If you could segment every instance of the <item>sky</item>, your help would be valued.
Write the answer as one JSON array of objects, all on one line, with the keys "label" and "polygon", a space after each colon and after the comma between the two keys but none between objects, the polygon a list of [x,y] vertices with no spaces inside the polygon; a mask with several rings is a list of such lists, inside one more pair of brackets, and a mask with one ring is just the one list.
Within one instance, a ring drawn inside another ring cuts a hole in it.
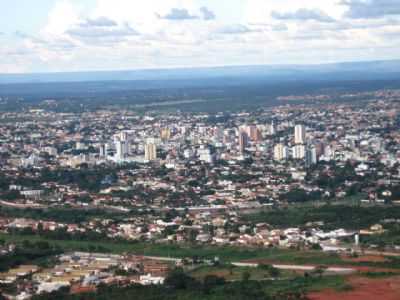
[{"label": "sky", "polygon": [[316,64],[349,61],[386,60],[400,59],[400,0],[0,0],[0,73],[18,73],[105,70],[126,70],[133,69],[275,64]]}]

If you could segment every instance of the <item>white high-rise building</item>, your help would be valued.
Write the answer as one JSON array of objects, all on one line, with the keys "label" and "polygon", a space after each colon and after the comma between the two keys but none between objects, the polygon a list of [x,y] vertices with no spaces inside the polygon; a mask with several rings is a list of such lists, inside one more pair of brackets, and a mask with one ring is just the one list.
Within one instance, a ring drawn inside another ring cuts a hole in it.
[{"label": "white high-rise building", "polygon": [[296,125],[295,128],[295,144],[305,144],[306,140],[306,130],[304,125]]},{"label": "white high-rise building", "polygon": [[329,145],[328,145],[324,147],[324,150],[322,159],[326,161],[330,161],[334,156],[334,152],[333,148]]},{"label": "white high-rise building", "polygon": [[275,135],[276,133],[276,125],[274,121],[272,121],[270,125],[270,132],[269,130],[270,135]]},{"label": "white high-rise building", "polygon": [[157,159],[157,147],[155,143],[146,143],[145,146],[145,160],[148,161],[153,161]]},{"label": "white high-rise building", "polygon": [[304,159],[306,154],[306,147],[304,145],[298,144],[300,145],[296,145],[292,148],[293,154],[293,158],[296,159]]},{"label": "white high-rise building", "polygon": [[127,143],[128,142],[124,141],[117,140],[115,144],[116,150],[116,159],[119,160],[124,160],[126,157],[128,153],[127,152]]},{"label": "white high-rise building", "polygon": [[126,131],[121,131],[119,134],[119,139],[122,141],[128,141],[129,137],[128,132]]},{"label": "white high-rise building", "polygon": [[278,161],[287,159],[288,155],[288,150],[286,146],[280,143],[280,144],[275,145],[274,150],[274,159]]},{"label": "white high-rise building", "polygon": [[199,158],[199,160],[204,161],[202,162],[210,163],[210,164],[214,162],[214,156],[211,152],[211,150],[203,145],[201,145],[197,152],[198,152]]},{"label": "white high-rise building", "polygon": [[[128,156],[130,149],[130,144],[129,133],[126,131],[122,131],[115,135],[114,136],[114,143],[116,151],[115,158],[117,161],[121,161],[125,160]],[[105,150],[105,154],[107,155],[107,147]]]}]

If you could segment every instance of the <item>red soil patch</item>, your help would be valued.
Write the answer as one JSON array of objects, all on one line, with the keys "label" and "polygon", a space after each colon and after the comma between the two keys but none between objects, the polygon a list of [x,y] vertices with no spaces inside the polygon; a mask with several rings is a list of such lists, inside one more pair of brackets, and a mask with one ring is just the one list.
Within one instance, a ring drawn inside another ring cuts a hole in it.
[{"label": "red soil patch", "polygon": [[336,299],[345,300],[400,300],[400,277],[395,277],[380,279],[374,279],[358,277],[354,277],[349,279],[349,284],[354,288],[350,291],[340,292],[331,290],[327,290],[315,293],[308,294],[309,300],[338,300]]},{"label": "red soil patch", "polygon": [[350,262],[356,262],[354,263],[361,262],[385,262],[388,260],[383,256],[368,255],[356,257],[351,257],[343,255],[341,258],[343,261]]},{"label": "red soil patch", "polygon": [[96,291],[96,287],[94,286],[87,286],[73,285],[72,287],[71,285],[70,293],[72,294],[76,294],[92,292]]},{"label": "red soil patch", "polygon": [[[349,266],[349,267],[362,273],[369,272],[376,272],[395,273],[397,274],[400,273],[400,269],[385,268],[379,267],[360,266]],[[400,300],[400,298],[398,299]]]}]

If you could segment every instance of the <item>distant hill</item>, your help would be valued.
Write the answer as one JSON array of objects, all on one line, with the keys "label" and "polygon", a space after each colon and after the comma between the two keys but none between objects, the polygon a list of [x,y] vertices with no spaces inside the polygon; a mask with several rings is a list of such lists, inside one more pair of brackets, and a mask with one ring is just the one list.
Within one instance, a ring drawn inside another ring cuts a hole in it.
[{"label": "distant hill", "polygon": [[166,80],[183,80],[206,79],[221,78],[252,79],[267,79],[273,81],[294,80],[375,80],[400,79],[400,60],[393,60],[391,61],[379,61],[355,62],[315,65],[276,65],[242,66],[212,67],[206,68],[164,69],[112,71],[74,72],[52,73],[10,74],[0,74],[0,84],[25,83],[75,82],[111,81]]}]

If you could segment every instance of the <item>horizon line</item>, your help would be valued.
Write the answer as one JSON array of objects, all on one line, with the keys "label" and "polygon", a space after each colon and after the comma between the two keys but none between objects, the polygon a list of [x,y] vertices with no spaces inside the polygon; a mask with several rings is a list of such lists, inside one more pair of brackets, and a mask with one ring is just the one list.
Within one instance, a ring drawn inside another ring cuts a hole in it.
[{"label": "horizon line", "polygon": [[20,76],[39,75],[62,74],[87,73],[129,72],[152,71],[162,71],[175,70],[179,71],[186,70],[194,70],[217,69],[227,68],[248,67],[291,67],[324,66],[346,64],[353,64],[372,63],[391,62],[400,61],[400,57],[399,59],[365,60],[354,60],[333,62],[317,63],[311,63],[283,64],[258,64],[260,65],[252,64],[241,64],[221,65],[199,66],[185,66],[163,67],[149,67],[126,69],[111,69],[89,70],[63,71],[53,71],[17,73],[0,73],[0,76],[6,77],[7,76]]}]

